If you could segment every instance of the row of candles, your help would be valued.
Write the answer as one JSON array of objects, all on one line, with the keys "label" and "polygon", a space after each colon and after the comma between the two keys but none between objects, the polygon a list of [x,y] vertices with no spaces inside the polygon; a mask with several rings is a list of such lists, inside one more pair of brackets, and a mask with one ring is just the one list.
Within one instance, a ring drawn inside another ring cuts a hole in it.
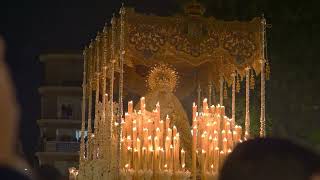
[{"label": "row of candles", "polygon": [[[202,112],[197,112],[197,106],[193,103],[193,110],[192,119],[193,117],[192,129],[191,131],[193,136],[192,145],[192,173],[196,174],[198,168],[200,171],[201,179],[212,179],[212,177],[216,176],[219,170],[222,165],[225,158],[233,149],[236,144],[242,141],[242,127],[235,124],[233,120],[225,116],[225,107],[220,105],[214,106],[208,106],[207,99],[203,99]],[[197,167],[197,161],[200,166],[201,167]]]},{"label": "row of candles", "polygon": [[[121,165],[127,171],[130,169],[138,172],[139,170],[156,172],[169,171],[173,173],[182,172],[187,172],[185,164],[186,151],[180,147],[180,137],[176,127],[170,125],[170,118],[167,116],[165,120],[160,120],[160,105],[158,103],[152,112],[146,111],[145,106],[145,98],[140,98],[140,111],[133,111],[133,101],[128,102],[128,110],[122,123],[123,130],[121,144]],[[195,179],[199,171],[202,179],[211,179],[216,176],[225,158],[233,149],[236,144],[247,138],[247,133],[243,133],[246,137],[242,138],[242,127],[235,124],[233,120],[225,116],[225,107],[220,105],[208,107],[207,99],[203,100],[202,112],[197,112],[197,106],[193,103],[193,112],[192,116],[193,120],[191,132],[193,136],[192,143],[192,158],[192,175]]]},{"label": "row of candles", "polygon": [[151,171],[155,173],[159,173],[162,171],[169,171],[173,173],[181,171],[185,171],[185,150],[180,147],[180,135],[177,131],[176,127],[170,125],[170,118],[167,116],[165,120],[161,120],[160,115],[160,106],[158,102],[155,109],[151,112],[145,110],[145,98],[140,98],[140,111],[134,111],[132,101],[128,103],[128,113],[126,113],[122,126],[121,155],[121,166],[128,170],[130,169],[136,172],[141,171]]}]

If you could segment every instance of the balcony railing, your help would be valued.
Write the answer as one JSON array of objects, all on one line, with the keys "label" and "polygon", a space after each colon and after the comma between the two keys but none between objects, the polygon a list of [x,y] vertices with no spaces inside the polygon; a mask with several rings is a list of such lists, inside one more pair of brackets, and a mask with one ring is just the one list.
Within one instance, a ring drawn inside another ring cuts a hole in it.
[{"label": "balcony railing", "polygon": [[78,142],[72,142],[56,141],[47,141],[45,145],[45,151],[48,152],[78,152],[80,148],[80,143]]}]

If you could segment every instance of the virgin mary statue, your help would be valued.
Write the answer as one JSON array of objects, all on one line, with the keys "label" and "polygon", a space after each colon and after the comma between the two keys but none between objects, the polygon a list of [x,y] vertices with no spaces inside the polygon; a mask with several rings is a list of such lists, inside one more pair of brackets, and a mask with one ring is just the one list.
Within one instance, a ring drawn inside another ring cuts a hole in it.
[{"label": "virgin mary statue", "polygon": [[180,136],[182,148],[186,151],[186,166],[189,167],[191,166],[191,158],[192,138],[190,129],[190,125],[188,121],[187,115],[182,105],[179,100],[174,94],[175,89],[178,81],[178,77],[177,73],[174,69],[169,66],[165,64],[160,64],[153,67],[149,73],[147,80],[147,84],[149,91],[145,96],[146,104],[146,108],[148,111],[152,111],[157,103],[159,102],[161,108],[160,113],[161,119],[165,119],[167,115],[170,117],[170,126],[176,126]]}]

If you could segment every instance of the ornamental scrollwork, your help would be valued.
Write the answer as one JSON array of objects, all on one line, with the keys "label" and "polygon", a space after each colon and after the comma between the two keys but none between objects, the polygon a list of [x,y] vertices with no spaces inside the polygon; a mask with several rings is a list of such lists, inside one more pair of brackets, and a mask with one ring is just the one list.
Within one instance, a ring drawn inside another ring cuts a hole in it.
[{"label": "ornamental scrollwork", "polygon": [[219,39],[220,41],[219,36],[219,34],[215,31],[211,30],[208,34],[208,38],[206,39],[202,42],[201,42],[200,46],[200,50],[201,54],[209,53],[210,54],[214,52],[214,49],[218,48],[220,44]]},{"label": "ornamental scrollwork", "polygon": [[253,56],[253,54],[256,50],[257,49],[255,44],[254,43],[254,39],[253,34],[252,34],[248,32],[226,32],[223,39],[223,48],[228,51],[231,55],[235,57],[238,64],[242,64],[245,60]]},{"label": "ornamental scrollwork", "polygon": [[251,58],[257,50],[257,46],[255,43],[254,33],[247,32],[241,31],[221,31],[214,29],[209,29],[199,40],[189,39],[191,38],[181,31],[178,26],[151,25],[144,24],[140,24],[133,27],[129,34],[129,41],[134,47],[138,51],[142,52],[145,57],[149,57],[159,52],[160,49],[165,47],[166,43],[177,51],[189,55],[193,57],[199,57],[205,54],[214,54],[215,50],[219,48],[226,50],[229,54],[235,58],[236,63],[241,64],[247,59]]},{"label": "ornamental scrollwork", "polygon": [[134,45],[136,50],[141,51],[146,55],[149,56],[159,51],[159,50],[165,43],[165,35],[160,31],[159,26],[145,25],[141,25],[134,27],[130,34],[129,35],[129,39],[130,43]]}]

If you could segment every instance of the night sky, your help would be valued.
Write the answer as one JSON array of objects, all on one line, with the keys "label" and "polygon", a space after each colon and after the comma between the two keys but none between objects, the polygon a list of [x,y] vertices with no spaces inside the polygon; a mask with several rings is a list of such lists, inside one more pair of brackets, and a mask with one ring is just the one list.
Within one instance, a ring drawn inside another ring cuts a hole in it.
[{"label": "night sky", "polygon": [[[271,81],[267,82],[271,104],[267,109],[272,118],[272,134],[276,136],[287,137],[310,144],[315,148],[319,147],[320,141],[320,118],[320,83],[320,76],[318,70],[320,66],[319,59],[316,55],[316,47],[320,41],[320,13],[315,10],[320,4],[314,1],[288,0],[277,1],[273,0],[198,0],[207,6],[207,15],[211,15],[217,18],[229,20],[235,19],[244,20],[259,16],[264,13],[267,20],[273,26],[268,31],[268,52],[271,63]],[[7,61],[11,69],[22,111],[20,136],[26,156],[32,163],[33,154],[37,149],[39,131],[35,121],[40,118],[40,99],[37,90],[42,81],[43,70],[38,58],[40,53],[53,52],[80,52],[90,39],[95,37],[96,32],[102,28],[106,21],[109,22],[113,12],[117,12],[121,4],[121,0],[97,0],[93,1],[75,0],[56,0],[52,1],[32,0],[16,2],[1,0],[0,5],[0,32],[7,42]],[[134,7],[139,11],[163,15],[168,15],[180,12],[186,0],[129,0],[124,3]]]}]

